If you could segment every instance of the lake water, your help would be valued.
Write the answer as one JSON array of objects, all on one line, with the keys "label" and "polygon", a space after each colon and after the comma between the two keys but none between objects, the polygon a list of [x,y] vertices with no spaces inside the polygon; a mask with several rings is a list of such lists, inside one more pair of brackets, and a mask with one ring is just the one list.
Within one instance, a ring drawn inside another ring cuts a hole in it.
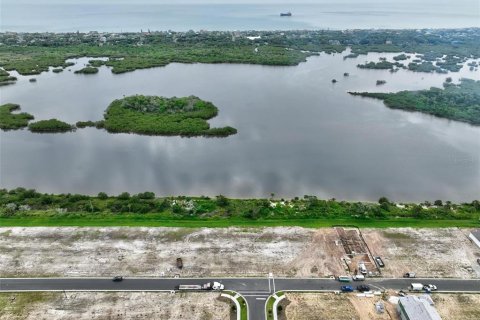
[{"label": "lake water", "polygon": [[[350,96],[346,91],[393,91],[441,86],[447,75],[418,73],[402,70],[393,74],[387,71],[357,69],[356,64],[386,56],[390,59],[394,54],[373,54],[343,61],[344,54],[323,54],[297,66],[285,67],[227,64],[171,64],[165,67],[141,70],[115,76],[106,66],[96,75],[73,74],[74,70],[83,66],[89,58],[79,59],[71,71],[41,73],[34,84],[28,81],[29,77],[20,77],[18,83],[0,88],[0,103],[21,103],[22,110],[33,114],[38,119],[56,118],[69,122],[102,119],[103,112],[111,101],[124,95],[143,94],[170,96],[196,95],[215,104],[219,109],[219,115],[211,121],[212,126],[230,125],[238,129],[238,134],[227,138],[204,138],[156,137],[125,134],[110,134],[105,131],[89,128],[66,134],[33,134],[26,130],[0,132],[0,186],[7,189],[21,186],[54,193],[78,193],[95,194],[102,191],[115,195],[123,191],[134,193],[150,190],[159,195],[225,195],[235,197],[266,197],[273,193],[282,198],[312,194],[321,197],[354,200],[377,200],[381,195],[396,200],[420,201],[440,199],[456,201],[471,201],[480,195],[480,128],[423,114],[387,109],[380,100]],[[461,76],[480,80],[480,73],[464,69],[459,73],[450,74],[456,82]],[[384,79],[388,84],[375,86],[376,79]],[[331,78],[336,78],[339,82],[332,85]],[[350,72],[350,77],[343,77],[343,72]]]},{"label": "lake water", "polygon": [[[177,31],[196,30],[273,30],[304,29],[403,28],[441,28],[480,27],[480,0],[337,0],[293,1],[282,3],[275,1],[236,1],[232,5],[228,0],[214,4],[201,4],[210,1],[188,1],[182,4],[177,1],[149,1],[143,0],[135,1],[33,0],[1,0],[0,5],[0,31],[44,32],[103,31],[118,32],[122,31],[159,30],[173,30]],[[293,17],[280,17],[280,12],[292,11]]]}]

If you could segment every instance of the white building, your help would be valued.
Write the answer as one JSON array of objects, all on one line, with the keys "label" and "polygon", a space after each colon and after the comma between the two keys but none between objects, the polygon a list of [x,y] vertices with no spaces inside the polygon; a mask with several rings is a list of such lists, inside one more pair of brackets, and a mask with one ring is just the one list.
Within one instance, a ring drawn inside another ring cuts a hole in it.
[{"label": "white building", "polygon": [[480,249],[480,229],[475,229],[477,230],[472,230],[469,236],[469,237]]},{"label": "white building", "polygon": [[410,296],[400,297],[397,309],[399,313],[402,320],[441,320],[440,316],[433,305],[433,301],[431,299],[428,295],[420,296],[416,296],[408,295]]}]

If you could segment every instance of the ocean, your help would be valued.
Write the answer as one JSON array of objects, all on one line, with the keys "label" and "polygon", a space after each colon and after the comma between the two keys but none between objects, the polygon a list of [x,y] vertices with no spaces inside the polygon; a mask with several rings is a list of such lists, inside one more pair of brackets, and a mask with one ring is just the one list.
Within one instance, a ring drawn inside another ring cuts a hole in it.
[{"label": "ocean", "polygon": [[[262,2],[254,3],[202,3],[198,0],[191,3],[179,3],[160,1],[156,2],[134,1],[127,2],[105,1],[90,2],[86,1],[24,0],[1,0],[0,5],[0,31],[39,32],[103,31],[114,32],[157,30],[185,31],[190,30],[281,30],[304,29],[355,29],[386,28],[398,29],[411,28],[447,28],[480,27],[480,0],[408,0],[398,1],[386,0],[382,1],[374,0],[321,0],[310,3],[268,3]],[[280,12],[292,12],[292,17],[280,17]]]}]

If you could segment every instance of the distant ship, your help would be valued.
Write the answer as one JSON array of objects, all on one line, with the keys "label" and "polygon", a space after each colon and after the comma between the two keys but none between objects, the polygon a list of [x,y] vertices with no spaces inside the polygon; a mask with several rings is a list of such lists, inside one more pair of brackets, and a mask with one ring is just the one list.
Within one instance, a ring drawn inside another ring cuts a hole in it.
[{"label": "distant ship", "polygon": [[280,15],[281,17],[286,16],[292,16],[292,13],[291,12],[288,12],[284,13],[280,13]]}]

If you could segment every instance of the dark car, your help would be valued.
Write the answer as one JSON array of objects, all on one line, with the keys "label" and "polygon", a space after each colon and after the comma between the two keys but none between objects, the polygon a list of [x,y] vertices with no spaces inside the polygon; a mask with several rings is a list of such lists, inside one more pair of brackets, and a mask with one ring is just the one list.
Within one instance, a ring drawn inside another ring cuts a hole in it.
[{"label": "dark car", "polygon": [[176,261],[176,265],[178,269],[182,269],[183,267],[183,262],[182,258],[177,258]]},{"label": "dark car", "polygon": [[359,285],[358,287],[357,285],[357,289],[359,292],[363,292],[370,291],[370,287],[367,285]]},{"label": "dark car", "polygon": [[351,286],[341,286],[341,291],[344,292],[353,292],[353,287]]},{"label": "dark car", "polygon": [[477,258],[477,262],[480,266],[480,257],[478,260]]},{"label": "dark car", "polygon": [[119,282],[123,280],[123,277],[121,276],[117,276],[113,277],[112,281],[117,282]]}]

